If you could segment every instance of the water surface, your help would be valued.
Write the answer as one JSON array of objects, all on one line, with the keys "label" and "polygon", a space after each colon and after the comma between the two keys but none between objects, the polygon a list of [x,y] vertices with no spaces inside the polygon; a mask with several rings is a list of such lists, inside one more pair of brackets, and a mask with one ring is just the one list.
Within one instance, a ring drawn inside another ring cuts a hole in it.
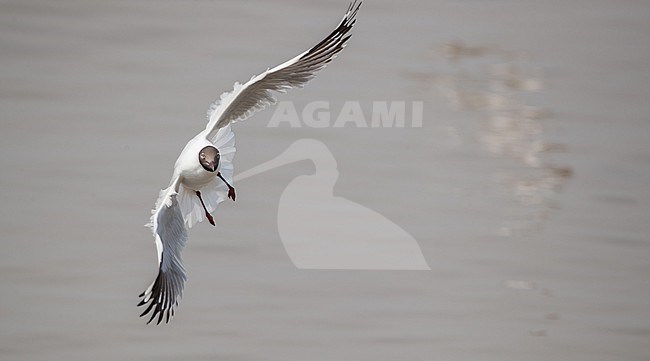
[{"label": "water surface", "polygon": [[0,3],[0,175],[1,299],[0,357],[4,360],[495,360],[648,360],[650,329],[650,145],[649,6],[646,2],[414,1],[403,3],[368,1],[362,8],[353,40],[337,60],[305,88],[281,97],[301,107],[313,100],[328,100],[336,110],[346,101],[358,101],[366,109],[376,100],[424,101],[422,128],[267,128],[273,109],[237,125],[237,173],[277,156],[297,139],[313,138],[325,143],[337,161],[339,176],[333,193],[371,209],[396,223],[416,239],[431,271],[300,270],[293,266],[282,245],[277,226],[278,202],[285,187],[297,176],[314,172],[314,164],[303,160],[239,182],[237,203],[224,204],[217,216],[218,228],[202,224],[192,229],[184,257],[190,279],[174,322],[164,327],[147,326],[138,317],[137,296],[155,275],[155,247],[146,223],[158,190],[168,184],[173,162],[187,140],[204,127],[206,106],[233,85],[306,49],[332,29],[347,6],[341,2],[86,2],[7,1]]}]

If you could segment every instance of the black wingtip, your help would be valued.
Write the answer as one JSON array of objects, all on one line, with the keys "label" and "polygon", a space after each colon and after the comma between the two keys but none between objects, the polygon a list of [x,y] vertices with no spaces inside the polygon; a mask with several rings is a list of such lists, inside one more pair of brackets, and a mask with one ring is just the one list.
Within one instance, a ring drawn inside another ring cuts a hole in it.
[{"label": "black wingtip", "polygon": [[[156,303],[152,301],[149,305],[140,315],[140,317],[143,317],[149,313],[152,309],[155,304]],[[146,302],[142,304],[146,304]]]},{"label": "black wingtip", "polygon": [[356,14],[364,1],[361,1],[355,0],[351,2],[347,10],[346,14],[349,13],[351,13],[349,17],[352,18],[353,18],[357,15]]},{"label": "black wingtip", "polygon": [[170,322],[174,315],[174,310],[178,305],[178,298],[182,295],[177,293],[171,288],[169,275],[161,270],[153,284],[144,292],[140,294],[141,299],[137,306],[145,308],[139,317],[148,317],[146,324],[151,324],[153,321],[157,325]]}]

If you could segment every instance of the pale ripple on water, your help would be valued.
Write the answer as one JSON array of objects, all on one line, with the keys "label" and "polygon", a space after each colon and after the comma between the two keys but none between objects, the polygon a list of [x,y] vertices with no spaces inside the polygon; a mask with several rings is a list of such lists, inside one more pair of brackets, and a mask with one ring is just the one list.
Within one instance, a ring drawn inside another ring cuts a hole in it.
[{"label": "pale ripple on water", "polygon": [[[482,119],[482,126],[472,130],[478,133],[469,135],[481,143],[483,149],[491,154],[516,160],[524,169],[512,171],[500,170],[494,174],[494,179],[509,188],[512,196],[529,210],[523,219],[506,220],[498,231],[499,235],[506,237],[538,231],[554,205],[553,201],[557,193],[573,174],[572,167],[565,165],[557,165],[547,160],[544,154],[565,151],[567,146],[550,142],[545,137],[543,121],[553,116],[552,110],[535,103],[530,94],[542,92],[546,88],[542,69],[533,65],[525,54],[491,47],[467,45],[460,40],[443,44],[438,53],[448,62],[449,72],[434,79],[436,87],[454,109],[479,113]],[[451,134],[457,134],[462,131],[452,124]]]}]

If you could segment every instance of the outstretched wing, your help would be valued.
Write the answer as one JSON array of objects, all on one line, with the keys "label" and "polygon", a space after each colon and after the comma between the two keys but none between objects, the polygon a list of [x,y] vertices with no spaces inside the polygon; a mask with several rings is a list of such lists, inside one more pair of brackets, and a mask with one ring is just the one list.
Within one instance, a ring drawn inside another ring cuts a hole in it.
[{"label": "outstretched wing", "polygon": [[204,132],[208,139],[213,139],[219,129],[228,124],[248,118],[254,113],[277,101],[270,91],[285,92],[292,87],[301,87],[315,76],[316,72],[326,66],[345,46],[351,35],[348,35],[355,22],[355,18],[361,3],[354,0],[350,5],[345,15],[339,24],[326,38],[310,49],[288,61],[253,77],[246,84],[235,83],[233,91],[222,94],[219,100],[214,103],[208,111],[209,122]]},{"label": "outstretched wing", "polygon": [[165,318],[166,323],[174,316],[174,310],[182,294],[186,277],[181,258],[181,252],[188,238],[181,210],[178,202],[176,188],[179,180],[175,180],[169,188],[161,191],[155,208],[152,213],[150,225],[154,234],[158,254],[159,270],[156,279],[143,293],[139,295],[142,299],[138,305],[147,307],[140,316],[142,317],[152,312],[148,324],[158,316],[157,325]]}]

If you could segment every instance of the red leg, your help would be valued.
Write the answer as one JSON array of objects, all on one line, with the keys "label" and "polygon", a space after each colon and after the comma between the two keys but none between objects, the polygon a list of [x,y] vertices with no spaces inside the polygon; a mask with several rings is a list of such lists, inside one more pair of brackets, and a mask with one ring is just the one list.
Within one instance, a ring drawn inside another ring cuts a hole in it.
[{"label": "red leg", "polygon": [[203,206],[205,213],[206,217],[210,223],[211,224],[214,226],[216,226],[214,219],[210,213],[208,212],[202,199],[200,191],[196,191],[196,194],[199,198],[202,206]]},{"label": "red leg", "polygon": [[234,201],[236,197],[235,188],[230,185],[222,176],[219,171],[217,174],[217,176],[228,186],[229,190],[228,193],[228,197]]}]

